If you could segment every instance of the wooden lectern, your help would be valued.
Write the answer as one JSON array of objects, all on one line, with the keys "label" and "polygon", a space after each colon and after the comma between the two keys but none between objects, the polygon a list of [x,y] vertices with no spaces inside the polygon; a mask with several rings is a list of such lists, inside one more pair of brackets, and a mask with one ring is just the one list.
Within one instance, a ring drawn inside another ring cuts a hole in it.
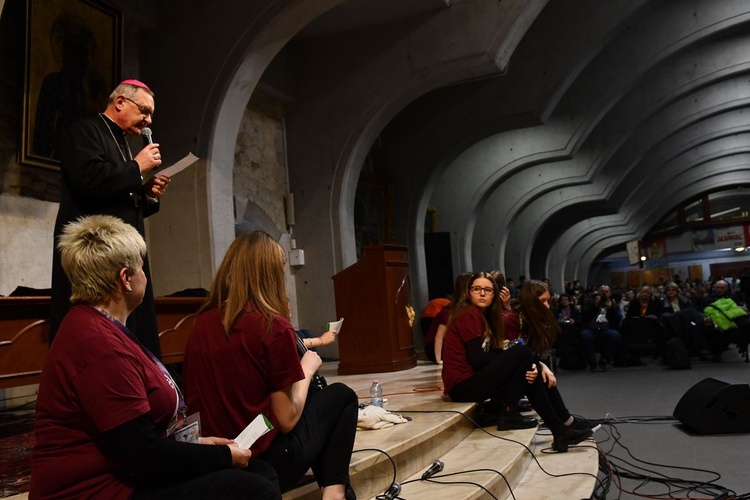
[{"label": "wooden lectern", "polygon": [[333,276],[337,316],[345,319],[341,334],[338,338],[340,363],[337,372],[341,375],[399,371],[417,366],[410,320],[410,308],[412,315],[408,269],[407,248],[400,245],[387,244],[383,245],[363,246],[364,256],[362,260]]}]

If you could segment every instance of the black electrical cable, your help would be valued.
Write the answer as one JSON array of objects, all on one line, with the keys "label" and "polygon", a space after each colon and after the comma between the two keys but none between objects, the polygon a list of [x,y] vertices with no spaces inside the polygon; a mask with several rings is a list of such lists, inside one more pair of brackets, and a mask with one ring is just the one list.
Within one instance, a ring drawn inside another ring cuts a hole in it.
[{"label": "black electrical cable", "polygon": [[[709,495],[713,499],[729,499],[750,498],[750,494],[745,494],[738,496],[731,490],[715,483],[722,477],[718,472],[702,469],[654,463],[642,460],[634,456],[628,447],[621,442],[622,435],[616,426],[620,424],[632,424],[651,425],[655,422],[659,423],[676,422],[673,417],[628,417],[613,419],[603,419],[602,424],[610,428],[610,433],[603,427],[604,431],[612,442],[609,453],[600,448],[600,474],[605,475],[601,485],[606,485],[606,489],[596,489],[593,498],[606,498],[606,494],[609,490],[610,482],[617,478],[615,482],[620,495],[624,492],[631,493],[646,498],[678,498],[673,495],[680,494],[680,498],[691,498],[696,494]],[[655,470],[633,463],[611,453],[618,446],[625,450],[629,457],[634,461],[647,466],[689,471],[707,474],[715,477],[709,480],[691,480],[673,477]],[[666,489],[665,493],[647,494],[639,492],[649,484],[656,484],[663,485]],[[630,491],[626,490],[622,478],[640,482]]]},{"label": "black electrical cable", "polygon": [[[506,485],[512,498],[516,500],[516,499],[511,486],[506,476],[501,472],[495,469],[487,468],[483,468],[479,469],[474,469],[459,471],[437,475],[426,480],[431,481],[434,479],[441,479],[453,476],[473,473],[478,472],[492,472],[498,475],[502,478]],[[473,484],[475,483],[457,482],[440,482],[440,484]],[[420,479],[415,479],[403,482],[402,485],[414,482],[421,481],[421,477]],[[438,482],[437,480],[432,482]]]},{"label": "black electrical cable", "polygon": [[[367,448],[363,449],[353,450],[352,453],[369,452],[376,452],[384,454],[389,460],[392,466],[393,472],[393,478],[389,486],[390,487],[396,483],[397,475],[397,470],[395,462],[391,455],[385,451],[380,449],[374,448]],[[384,500],[385,496],[383,494],[375,496],[376,500]],[[398,496],[394,498],[399,498]]]},{"label": "black electrical cable", "polygon": [[494,434],[479,426],[479,424],[467,415],[457,410],[390,410],[396,413],[446,413],[457,414],[467,419],[476,427],[492,437],[513,443],[523,447],[528,452],[539,468],[543,473],[551,477],[563,477],[583,475],[593,477],[598,484],[600,480],[596,475],[585,472],[577,472],[561,474],[554,474],[544,469],[538,460],[534,452],[527,446],[525,444],[515,440]]}]

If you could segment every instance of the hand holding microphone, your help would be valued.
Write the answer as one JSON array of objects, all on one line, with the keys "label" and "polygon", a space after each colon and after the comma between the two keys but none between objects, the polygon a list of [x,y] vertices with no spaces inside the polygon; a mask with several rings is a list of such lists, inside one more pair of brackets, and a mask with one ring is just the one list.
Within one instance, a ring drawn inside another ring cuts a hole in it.
[{"label": "hand holding microphone", "polygon": [[152,132],[148,126],[142,129],[141,134],[143,137],[146,144],[144,148],[136,155],[135,160],[139,166],[141,174],[143,174],[153,169],[157,168],[162,165],[162,160],[158,143],[153,143]]}]

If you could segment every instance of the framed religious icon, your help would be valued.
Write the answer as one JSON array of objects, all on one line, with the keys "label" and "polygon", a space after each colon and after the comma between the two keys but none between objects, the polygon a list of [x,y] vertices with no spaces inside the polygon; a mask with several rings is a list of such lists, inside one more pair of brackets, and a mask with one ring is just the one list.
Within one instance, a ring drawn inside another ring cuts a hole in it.
[{"label": "framed religious icon", "polygon": [[20,159],[22,164],[54,169],[60,167],[59,150],[67,125],[79,118],[97,114],[106,108],[108,96],[119,81],[122,49],[122,15],[118,9],[100,0],[27,0],[26,40],[24,90]]}]

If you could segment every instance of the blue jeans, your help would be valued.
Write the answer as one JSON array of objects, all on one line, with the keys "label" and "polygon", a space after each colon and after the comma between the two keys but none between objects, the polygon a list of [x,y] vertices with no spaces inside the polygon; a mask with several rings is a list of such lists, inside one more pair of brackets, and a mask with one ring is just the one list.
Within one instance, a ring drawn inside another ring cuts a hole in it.
[{"label": "blue jeans", "polygon": [[601,347],[602,351],[600,362],[608,364],[612,362],[621,342],[621,334],[616,330],[609,328],[595,329],[587,328],[582,330],[581,335],[585,356],[590,367],[596,367],[596,357],[595,342]]}]

